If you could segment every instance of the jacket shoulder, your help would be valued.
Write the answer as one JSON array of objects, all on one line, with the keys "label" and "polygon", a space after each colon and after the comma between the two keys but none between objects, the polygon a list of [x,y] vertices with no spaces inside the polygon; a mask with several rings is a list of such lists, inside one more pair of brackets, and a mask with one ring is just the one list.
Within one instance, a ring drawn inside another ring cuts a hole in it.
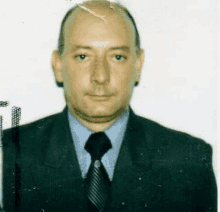
[{"label": "jacket shoulder", "polygon": [[138,124],[142,126],[145,131],[151,132],[151,134],[162,136],[162,139],[166,139],[172,138],[181,139],[186,140],[184,141],[190,140],[190,142],[201,143],[201,144],[207,146],[211,146],[208,144],[203,140],[187,133],[173,129],[170,128],[162,125],[159,123],[148,119],[140,116],[136,115],[136,119]]},{"label": "jacket shoulder", "polygon": [[212,161],[212,148],[210,144],[201,139],[187,133],[172,129],[164,126],[156,122],[140,116],[136,116],[136,127],[143,130],[145,134],[145,140],[149,139],[149,136],[152,140],[153,144],[152,144],[154,149],[157,149],[162,152],[166,152],[171,158],[175,156],[177,161],[179,157],[180,158],[187,158],[188,160],[192,159],[194,161],[202,161],[206,163],[210,166]]},{"label": "jacket shoulder", "polygon": [[60,113],[56,113],[58,114],[51,115],[38,120],[24,125],[19,126],[16,128],[10,128],[3,131],[3,145],[5,146],[9,145],[15,141],[13,141],[19,134],[19,140],[22,140],[22,142],[30,142],[34,140],[40,135],[45,135],[49,133],[57,119],[60,115]]}]

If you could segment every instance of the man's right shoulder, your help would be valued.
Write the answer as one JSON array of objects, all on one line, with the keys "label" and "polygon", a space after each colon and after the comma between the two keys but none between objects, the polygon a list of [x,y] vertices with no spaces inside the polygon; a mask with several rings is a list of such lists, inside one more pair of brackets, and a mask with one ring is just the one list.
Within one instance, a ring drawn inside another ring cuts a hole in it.
[{"label": "man's right shoulder", "polygon": [[3,131],[3,145],[6,146],[7,146],[13,143],[16,138],[18,138],[27,144],[29,143],[27,142],[33,142],[37,137],[46,136],[50,131],[53,127],[54,123],[56,123],[57,120],[61,113],[57,113],[40,119],[36,121],[23,125],[20,126],[16,128],[10,128]]}]

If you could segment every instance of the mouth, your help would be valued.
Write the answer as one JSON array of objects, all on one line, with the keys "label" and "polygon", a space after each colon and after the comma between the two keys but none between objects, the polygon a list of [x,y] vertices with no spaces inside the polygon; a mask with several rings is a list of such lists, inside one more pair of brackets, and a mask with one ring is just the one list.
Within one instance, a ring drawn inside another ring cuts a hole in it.
[{"label": "mouth", "polygon": [[89,95],[90,98],[94,101],[107,101],[113,96],[111,95]]}]

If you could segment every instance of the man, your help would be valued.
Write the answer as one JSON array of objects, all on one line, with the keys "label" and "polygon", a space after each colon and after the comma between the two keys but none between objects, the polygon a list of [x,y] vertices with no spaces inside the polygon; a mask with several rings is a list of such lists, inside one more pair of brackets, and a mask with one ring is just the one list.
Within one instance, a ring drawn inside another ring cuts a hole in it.
[{"label": "man", "polygon": [[98,1],[94,2],[89,1],[75,7],[66,14],[62,23],[59,41],[59,48],[52,53],[52,65],[58,85],[63,84],[67,106],[63,112],[21,127],[17,131],[9,130],[4,132],[4,155],[3,202],[5,211],[129,211],[196,211],[201,212],[216,211],[216,185],[211,163],[212,151],[210,146],[203,141],[186,134],[169,129],[151,121],[135,115],[129,105],[130,100],[134,86],[138,84],[144,58],[144,52],[140,47],[139,35],[133,19],[127,10],[116,3]]}]

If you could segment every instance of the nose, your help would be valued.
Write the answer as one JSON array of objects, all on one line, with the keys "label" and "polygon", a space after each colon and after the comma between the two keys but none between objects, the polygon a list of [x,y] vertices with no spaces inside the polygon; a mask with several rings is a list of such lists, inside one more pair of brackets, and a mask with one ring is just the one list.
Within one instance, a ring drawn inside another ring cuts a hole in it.
[{"label": "nose", "polygon": [[107,60],[104,58],[100,58],[96,60],[93,71],[92,76],[92,81],[97,83],[98,84],[104,84],[108,82],[109,82],[110,76],[108,64]]}]

